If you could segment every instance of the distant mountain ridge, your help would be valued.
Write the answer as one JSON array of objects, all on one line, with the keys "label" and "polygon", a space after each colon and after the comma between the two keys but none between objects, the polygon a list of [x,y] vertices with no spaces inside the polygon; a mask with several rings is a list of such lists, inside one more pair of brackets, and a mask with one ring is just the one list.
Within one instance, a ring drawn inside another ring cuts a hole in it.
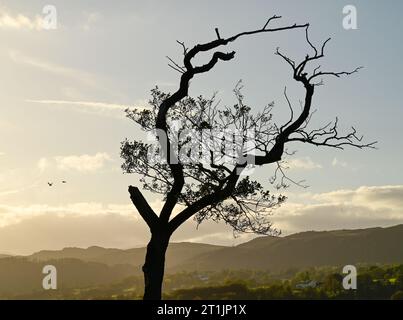
[{"label": "distant mountain ridge", "polygon": [[[354,264],[359,263],[403,263],[403,225],[398,225],[393,227],[350,230],[318,231],[311,231],[298,233],[282,237],[260,237],[234,247],[228,247],[197,243],[170,243],[166,259],[168,272],[201,270],[244,269],[280,270],[290,268],[301,268],[313,266]],[[27,257],[33,261],[41,261],[70,258],[105,264],[111,266],[122,264],[128,264],[140,268],[144,261],[145,248],[137,248],[125,250],[117,249],[110,249],[94,246],[86,249],[76,248],[67,248],[56,251],[41,251]]]},{"label": "distant mountain ridge", "polygon": [[[310,267],[339,266],[362,263],[371,264],[403,264],[403,224],[395,227],[363,229],[359,230],[309,231],[282,237],[260,237],[234,247],[227,247],[196,243],[171,243],[168,249],[166,260],[166,273],[174,274],[183,271],[198,271],[247,270],[260,270],[272,272],[295,271]],[[94,246],[86,249],[78,248],[66,248],[62,250],[41,251],[28,256],[0,256],[0,299],[35,292],[42,292],[43,267],[48,263],[57,267],[58,285],[64,290],[103,286],[122,283],[131,279],[141,286],[143,282],[141,267],[144,262],[145,248],[138,248],[125,250],[104,248]]]},{"label": "distant mountain ridge", "polygon": [[[35,261],[42,261],[62,259],[77,259],[89,262],[93,262],[102,263],[111,266],[123,264],[131,265],[139,268],[143,264],[146,251],[146,248],[136,248],[124,250],[120,249],[103,248],[98,246],[93,246],[86,249],[80,248],[65,248],[61,250],[43,250],[26,257],[30,260]],[[171,243],[167,252],[166,260],[167,260],[167,268],[177,267],[186,261],[206,253],[212,253],[217,250],[224,248],[224,246],[196,243],[183,242],[181,243]]]},{"label": "distant mountain ridge", "polygon": [[256,269],[276,271],[292,268],[302,268],[318,266],[334,266],[363,263],[403,263],[403,225],[398,225],[393,227],[352,230],[316,231],[303,232],[283,237],[260,237],[235,247],[227,247],[215,252],[205,253],[184,263],[179,269],[184,270],[207,270],[236,269]]}]

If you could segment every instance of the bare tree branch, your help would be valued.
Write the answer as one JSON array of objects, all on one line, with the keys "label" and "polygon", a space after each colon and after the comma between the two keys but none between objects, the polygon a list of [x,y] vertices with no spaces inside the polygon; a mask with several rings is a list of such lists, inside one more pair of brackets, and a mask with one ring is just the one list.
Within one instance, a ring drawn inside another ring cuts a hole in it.
[{"label": "bare tree branch", "polygon": [[133,203],[142,217],[149,227],[151,229],[155,228],[154,227],[158,222],[158,217],[149,205],[139,189],[137,187],[129,186],[128,192],[129,190],[130,197]]},{"label": "bare tree branch", "polygon": [[[184,49],[184,71],[181,77],[179,89],[165,100],[161,103],[157,117],[156,128],[166,133],[168,132],[167,128],[166,117],[168,110],[174,105],[188,95],[189,81],[197,74],[208,72],[214,67],[219,60],[228,61],[234,58],[235,52],[225,53],[218,51],[214,52],[209,62],[203,65],[194,67],[191,62],[194,57],[201,52],[206,52],[214,49],[220,46],[224,46],[240,37],[262,33],[288,30],[298,28],[308,27],[308,24],[300,25],[295,24],[291,26],[267,29],[268,24],[273,20],[281,17],[274,16],[268,20],[263,29],[260,29],[246,32],[242,32],[223,40],[219,35],[218,30],[216,30],[218,39],[207,43],[195,45],[190,51],[186,50],[184,45],[180,43]],[[174,180],[173,187],[167,196],[166,201],[160,213],[160,217],[163,221],[168,222],[172,211],[178,200],[184,184],[183,166],[179,164],[172,151],[171,143],[168,138],[167,145],[160,145],[164,149]]]}]

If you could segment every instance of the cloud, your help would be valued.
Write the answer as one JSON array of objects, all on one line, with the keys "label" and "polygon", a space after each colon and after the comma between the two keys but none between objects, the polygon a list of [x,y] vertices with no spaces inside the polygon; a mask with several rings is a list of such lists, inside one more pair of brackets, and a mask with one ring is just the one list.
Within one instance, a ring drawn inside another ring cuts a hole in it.
[{"label": "cloud", "polygon": [[[250,233],[240,234],[235,238],[233,233],[231,229],[223,224],[216,224],[216,231],[212,227],[212,222],[204,223],[195,230],[193,229],[188,229],[193,233],[190,235],[180,235],[181,241],[189,242],[204,243],[224,245],[233,245],[245,242],[251,240],[257,236]],[[207,229],[207,233],[205,232],[198,232],[203,229],[203,230]]]},{"label": "cloud", "polygon": [[332,166],[334,167],[338,167],[337,166],[345,168],[349,166],[348,165],[347,162],[339,160],[336,158],[334,158],[332,162]]},{"label": "cloud", "polygon": [[95,76],[91,74],[84,71],[72,68],[67,67],[32,57],[26,55],[16,50],[10,50],[8,53],[11,60],[17,63],[28,65],[42,70],[51,73],[65,77],[71,78],[79,83],[94,87],[97,85],[97,80]]},{"label": "cloud", "polygon": [[38,162],[37,167],[38,165],[38,168],[41,173],[45,171],[50,165],[50,163],[48,159],[46,158],[41,158]]},{"label": "cloud", "polygon": [[74,170],[83,173],[92,173],[101,169],[105,166],[107,162],[113,161],[109,154],[105,152],[99,152],[93,155],[85,154],[79,155],[57,156],[50,158],[43,157],[38,161],[37,166],[41,174],[46,170],[56,168],[56,169],[65,171],[70,170]]},{"label": "cloud", "polygon": [[[403,216],[399,213],[395,214],[389,210],[376,210],[363,206],[354,206],[339,204],[322,204],[318,205],[311,205],[294,208],[294,213],[279,215],[277,213],[273,216],[273,220],[276,227],[280,228],[285,234],[311,230],[317,230],[354,229],[376,227],[382,226],[383,227],[391,226],[403,223]],[[289,206],[288,211],[292,208]]]},{"label": "cloud", "polygon": [[16,14],[14,15],[9,13],[4,9],[0,9],[0,29],[15,29],[38,30],[42,30],[44,25],[43,22],[44,22],[42,17],[37,15],[34,17],[29,17],[22,14]]},{"label": "cloud", "polygon": [[353,190],[339,190],[320,194],[313,197],[317,200],[333,203],[338,203],[362,205],[369,206],[373,208],[390,208],[401,209],[398,207],[403,207],[403,185],[392,185],[390,186],[363,186]]},{"label": "cloud", "polygon": [[90,155],[86,154],[82,155],[60,156],[55,157],[56,165],[58,169],[63,170],[76,170],[80,172],[94,172],[104,167],[105,163],[112,160],[108,153],[101,153],[99,152],[94,155]]},{"label": "cloud", "polygon": [[[23,206],[12,206],[0,205],[0,252],[22,253],[26,254],[43,249],[58,249],[68,246],[86,247],[96,245],[111,247],[126,248],[144,246],[149,238],[149,230],[131,203],[109,204],[104,204],[96,202],[88,203],[74,203],[54,206],[43,204]],[[385,227],[403,223],[403,184],[394,186],[380,186],[364,187],[348,190],[339,190],[318,194],[304,194],[294,198],[299,202],[287,202],[271,216],[274,226],[281,229],[286,234],[310,230],[322,230],[349,229],[373,227]],[[251,239],[251,234],[237,239],[234,239],[230,228],[222,223],[217,223],[210,221],[201,224],[197,230],[195,222],[191,220],[180,227],[171,241],[193,241],[226,245],[232,245]],[[157,212],[161,207],[161,201],[155,200],[150,204]]]},{"label": "cloud", "polygon": [[308,157],[303,157],[305,158],[297,158],[291,159],[286,162],[291,170],[293,169],[298,170],[308,170],[319,169],[323,167],[320,164],[316,163],[313,161]]},{"label": "cloud", "polygon": [[338,190],[314,195],[310,194],[305,195],[305,203],[296,203],[291,202],[287,203],[273,215],[273,220],[275,225],[287,233],[297,232],[307,230],[318,230],[362,228],[381,226],[389,226],[403,223],[403,189],[403,185],[397,185],[393,186],[374,186],[370,187],[364,186],[350,190]]},{"label": "cloud", "polygon": [[77,101],[55,100],[25,100],[28,102],[40,104],[45,105],[52,105],[67,106],[72,107],[77,110],[81,112],[86,112],[100,115],[109,116],[113,116],[124,117],[124,110],[128,109],[132,109],[136,108],[140,110],[147,108],[147,102],[142,100],[138,100],[135,104],[131,105],[101,102],[87,101]]},{"label": "cloud", "polygon": [[[40,70],[63,78],[69,80],[69,82],[66,87],[66,82],[62,87],[62,92],[66,93],[66,88],[68,95],[72,93],[77,96],[77,92],[80,92],[84,86],[88,88],[108,93],[112,96],[121,96],[121,95],[110,80],[110,79],[98,73],[94,74],[83,70],[58,64],[32,56],[29,56],[17,50],[9,50],[8,53],[9,58],[14,62],[18,64],[23,64]],[[59,100],[52,99],[38,99],[39,102],[43,100],[46,104],[48,100],[53,103]],[[34,98],[27,101],[35,102]],[[62,102],[75,102],[73,101],[66,101],[60,100]],[[81,88],[79,90],[75,88]]]},{"label": "cloud", "polygon": [[136,210],[132,205],[112,204],[104,204],[96,202],[81,202],[79,203],[74,203],[56,206],[52,206],[45,204],[39,204],[24,206],[14,206],[0,205],[0,211],[1,215],[0,220],[0,226],[4,226],[16,223],[32,217],[44,215],[56,215],[60,217],[73,216],[78,215],[83,216],[106,215],[110,214],[126,216],[133,216]]},{"label": "cloud", "polygon": [[54,174],[56,170],[66,171],[71,170],[81,173],[93,173],[105,167],[107,163],[113,161],[109,154],[104,152],[99,152],[93,155],[84,154],[82,155],[74,155],[50,157],[50,158],[43,157],[39,159],[34,170],[27,168],[10,169],[0,172],[0,186],[7,186],[7,189],[0,188],[0,197],[4,197],[17,194],[29,190],[40,187],[41,185],[46,184],[41,177],[50,169]]},{"label": "cloud", "polygon": [[[10,195],[14,195],[38,187],[40,183],[40,176],[42,172],[39,172],[39,170],[33,170],[30,168],[15,168],[11,169],[0,171],[0,198],[5,197]],[[7,190],[2,188],[7,187]]]},{"label": "cloud", "polygon": [[128,108],[133,108],[133,106],[120,104],[110,103],[101,102],[85,101],[77,101],[55,100],[25,100],[28,102],[38,103],[43,104],[62,105],[66,105],[82,107],[92,109],[99,109],[114,110],[123,111]]},{"label": "cloud", "polygon": [[145,244],[148,230],[142,222],[138,221],[137,216],[131,205],[130,214],[126,214],[130,210],[121,208],[117,209],[109,206],[104,206],[97,204],[74,204],[68,206],[52,207],[40,205],[25,207],[10,207],[0,206],[0,215],[2,223],[0,223],[0,252],[7,252],[21,254],[28,254],[45,248],[58,249],[68,246],[75,246],[86,247],[95,244],[110,247],[120,247],[124,248],[137,246]]},{"label": "cloud", "polygon": [[39,183],[38,181],[29,185],[14,189],[4,190],[0,191],[0,197],[5,196],[13,195],[28,190],[35,188],[39,185]]},{"label": "cloud", "polygon": [[95,24],[100,21],[103,17],[99,12],[94,12],[87,14],[86,20],[82,27],[83,30],[85,31],[89,31],[92,27]]},{"label": "cloud", "polygon": [[[86,247],[94,245],[119,248],[129,248],[145,246],[150,238],[149,230],[136,211],[132,204],[111,204],[107,205],[98,203],[76,203],[62,206],[34,205],[23,207],[8,206],[0,205],[0,252],[7,252],[17,254],[26,254],[45,249],[60,249],[64,247]],[[196,232],[196,223],[190,219],[175,234],[171,241],[182,241],[201,240],[212,243],[232,244],[240,239],[233,239],[232,234],[228,227],[212,222],[207,222],[199,227]]]}]

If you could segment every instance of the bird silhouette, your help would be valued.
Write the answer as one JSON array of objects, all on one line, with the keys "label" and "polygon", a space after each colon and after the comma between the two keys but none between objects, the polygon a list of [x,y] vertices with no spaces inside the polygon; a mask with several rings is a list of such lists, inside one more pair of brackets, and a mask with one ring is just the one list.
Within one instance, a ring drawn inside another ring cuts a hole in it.
[{"label": "bird silhouette", "polygon": [[67,181],[63,180],[62,182],[63,184],[67,183]]},{"label": "bird silhouette", "polygon": [[53,182],[48,182],[49,187],[53,186]]}]

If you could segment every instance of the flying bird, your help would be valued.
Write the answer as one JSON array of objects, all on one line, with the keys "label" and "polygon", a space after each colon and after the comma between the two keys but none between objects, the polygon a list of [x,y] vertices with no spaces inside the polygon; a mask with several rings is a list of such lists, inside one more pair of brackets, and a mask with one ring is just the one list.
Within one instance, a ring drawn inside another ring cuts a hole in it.
[{"label": "flying bird", "polygon": [[49,187],[53,186],[53,182],[48,182]]},{"label": "flying bird", "polygon": [[63,184],[67,183],[67,181],[63,180],[62,182]]}]

